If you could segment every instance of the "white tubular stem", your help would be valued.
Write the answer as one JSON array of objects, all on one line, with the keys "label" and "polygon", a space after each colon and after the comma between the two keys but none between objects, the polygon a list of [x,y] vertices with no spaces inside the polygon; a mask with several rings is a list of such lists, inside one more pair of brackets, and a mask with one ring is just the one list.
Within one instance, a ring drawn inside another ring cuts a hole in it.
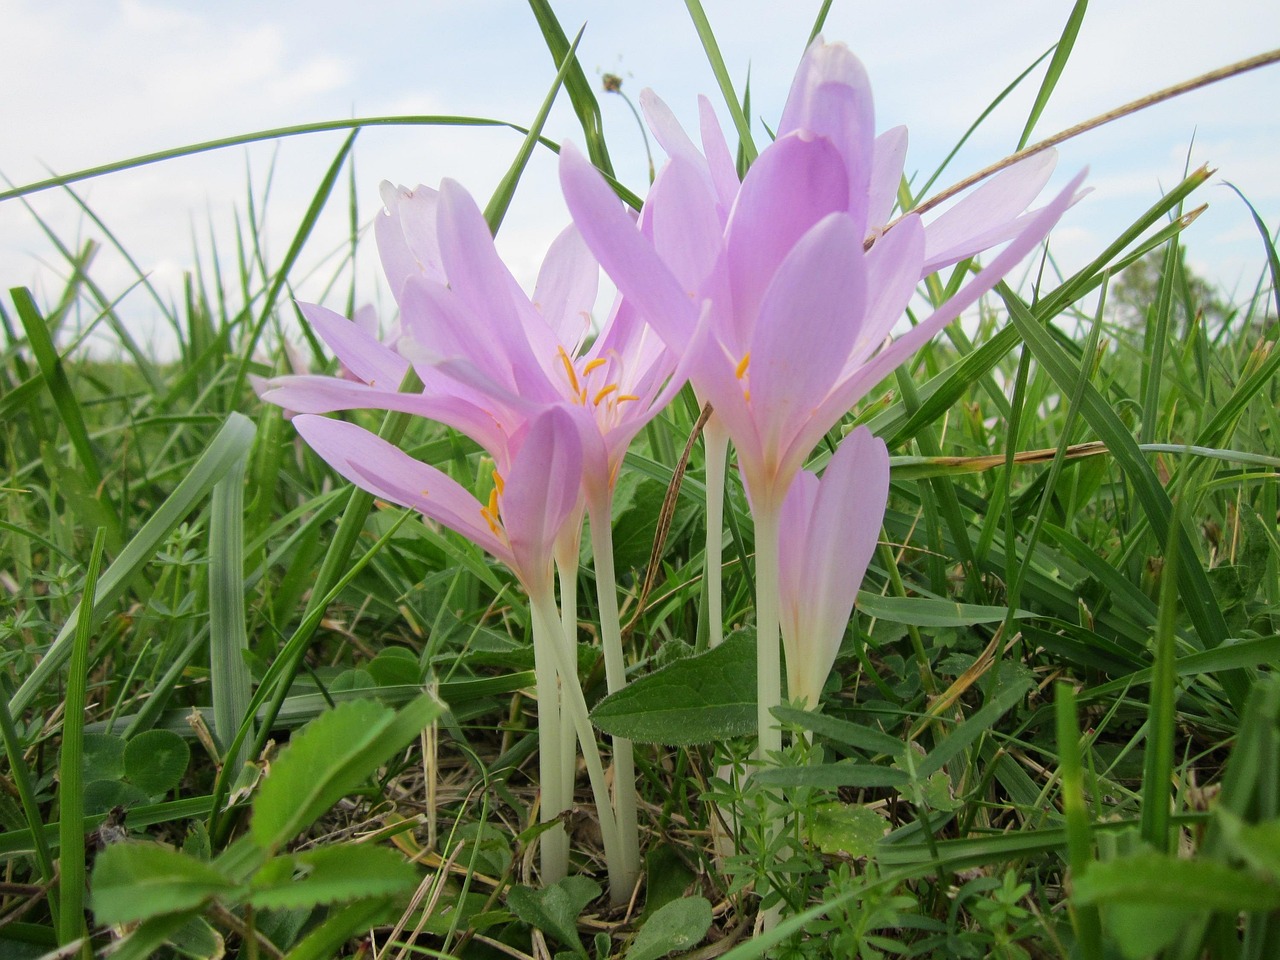
[{"label": "white tubular stem", "polygon": [[767,763],[770,755],[781,750],[781,730],[770,711],[781,703],[781,667],[779,621],[779,509],[777,503],[758,503],[754,509],[756,562],[756,611],[758,666],[758,759]]},{"label": "white tubular stem", "polygon": [[[590,516],[593,559],[596,577],[602,646],[605,663],[607,689],[611,694],[626,686],[625,668],[618,603],[609,505],[605,504]],[[639,875],[640,863],[635,767],[631,740],[619,737],[612,737],[614,776],[614,806],[621,848],[620,879],[630,889]]]},{"label": "white tubular stem", "polygon": [[727,456],[729,437],[722,424],[713,413],[704,426],[703,437],[706,468],[706,511],[707,523],[704,573],[706,580],[708,601],[709,645],[716,648],[723,640],[723,604],[722,589],[723,567],[723,518]]},{"label": "white tubular stem", "polygon": [[[584,695],[577,676],[576,664],[562,643],[550,645],[557,658],[557,668],[560,673],[563,715],[572,722],[581,743],[597,811],[608,871],[611,902],[619,906],[629,899],[632,888],[622,880],[620,869],[623,860],[616,821],[612,809],[603,766],[589,717]],[[549,590],[544,597],[530,597],[536,625],[540,620],[542,631],[563,635],[561,620]]]},{"label": "white tubular stem", "polygon": [[[540,804],[540,822],[547,823],[556,820],[567,807],[563,786],[563,747],[562,728],[569,725],[563,723],[560,705],[561,697],[557,675],[557,650],[563,633],[556,618],[556,628],[549,634],[534,602],[533,609],[533,639],[538,709],[539,771],[541,797]],[[540,836],[540,873],[543,884],[552,884],[568,875],[569,841],[564,826],[560,824]],[[554,598],[548,601],[554,606]]]}]

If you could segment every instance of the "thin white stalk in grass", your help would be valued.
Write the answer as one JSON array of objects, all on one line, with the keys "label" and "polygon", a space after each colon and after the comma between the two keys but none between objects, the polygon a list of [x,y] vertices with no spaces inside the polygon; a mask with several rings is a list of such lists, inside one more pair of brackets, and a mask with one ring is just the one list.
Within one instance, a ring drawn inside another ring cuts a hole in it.
[{"label": "thin white stalk in grass", "polygon": [[770,711],[781,703],[781,667],[779,609],[779,525],[780,507],[767,498],[754,507],[756,566],[756,592],[758,735],[757,757],[767,763],[770,756],[782,750],[781,729]]},{"label": "thin white stalk in grass", "polygon": [[729,434],[719,419],[713,413],[703,428],[704,450],[706,461],[706,500],[707,522],[704,573],[706,579],[708,603],[709,643],[712,648],[717,646],[723,641],[723,534],[725,483]]},{"label": "thin white stalk in grass", "polygon": [[[581,744],[596,807],[609,877],[610,900],[615,905],[626,903],[632,889],[624,881],[620,869],[623,859],[617,826],[611,807],[609,791],[582,689],[577,678],[576,664],[569,656],[563,643],[550,642],[543,645],[554,652],[561,679],[561,720],[566,716],[574,726]],[[562,623],[550,589],[540,595],[531,595],[530,601],[534,619],[535,643],[541,637],[563,637]]]},{"label": "thin white stalk in grass", "polygon": [[[577,619],[577,580],[581,535],[581,522],[568,523],[555,545],[555,563],[560,594],[560,604],[563,642],[572,661],[576,663]],[[562,715],[560,726],[560,780],[563,799],[570,806],[574,797],[577,769],[576,734],[572,724],[563,722]]]},{"label": "thin white stalk in grass", "polygon": [[[539,616],[536,605],[533,610],[533,639],[538,717],[540,804],[540,822],[546,823],[554,822],[567,807],[563,776],[564,764],[562,757],[565,749],[562,735],[561,698],[558,679],[558,651],[562,634],[558,616],[553,616],[554,629],[548,630],[548,622]],[[569,839],[563,824],[558,824],[540,836],[540,859],[541,877],[544,884],[550,885],[568,876]],[[554,614],[554,598],[548,601]]]},{"label": "thin white stalk in grass", "polygon": [[[612,694],[626,686],[625,665],[622,644],[609,506],[606,502],[591,513],[590,526],[600,622],[601,641],[605,664],[607,689]],[[622,861],[619,868],[621,882],[629,888],[633,886],[640,870],[636,783],[632,741],[613,736],[614,794],[614,809],[620,838]]]}]

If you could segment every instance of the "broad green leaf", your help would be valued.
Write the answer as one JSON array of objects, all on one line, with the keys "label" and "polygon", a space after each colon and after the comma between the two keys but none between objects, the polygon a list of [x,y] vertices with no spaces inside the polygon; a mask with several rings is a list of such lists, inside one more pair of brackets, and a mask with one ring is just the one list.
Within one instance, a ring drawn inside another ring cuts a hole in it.
[{"label": "broad green leaf", "polygon": [[843,854],[857,858],[870,857],[875,851],[877,845],[889,831],[889,822],[877,813],[865,806],[834,801],[818,805],[807,822],[810,838],[822,852],[830,855]]},{"label": "broad green leaf", "polygon": [[214,897],[227,894],[236,889],[236,884],[215,867],[158,844],[147,842],[127,842],[108,846],[97,858],[92,877],[90,904],[97,922],[101,924],[127,923],[190,909]]},{"label": "broad green leaf", "polygon": [[1204,859],[1186,859],[1154,853],[1140,854],[1092,864],[1087,874],[1077,879],[1073,896],[1079,902],[1087,904],[1128,903],[1175,907],[1186,910],[1265,911],[1280,909],[1280,884],[1267,881],[1257,874],[1231,867],[1219,861]]},{"label": "broad green leaf", "polygon": [[697,879],[675,847],[666,844],[649,847],[645,855],[646,897],[644,910],[641,916],[641,923],[670,902],[683,898],[692,883]]},{"label": "broad green leaf", "polygon": [[[916,626],[933,627],[965,626],[982,623],[1001,622],[1010,615],[1006,607],[957,603],[953,601],[920,597],[888,597],[859,590],[856,608],[865,615],[892,622]],[[1031,616],[1027,611],[1014,611],[1013,616],[1018,619]]]},{"label": "broad green leaf", "polygon": [[550,935],[582,956],[587,956],[578,936],[577,919],[588,903],[600,896],[601,890],[599,885],[583,876],[569,876],[541,890],[520,886],[513,886],[508,893],[508,906],[519,919]]},{"label": "broad green leaf", "polygon": [[627,687],[603,699],[592,713],[592,722],[607,734],[624,737],[635,742],[683,746],[713,742],[751,732],[756,726],[756,665],[754,637],[740,633],[705,653],[677,661],[631,682]]},{"label": "broad green leaf", "polygon": [[1274,879],[1280,880],[1280,820],[1274,819],[1255,824],[1246,823],[1225,807],[1218,807],[1215,811],[1225,837],[1233,853],[1253,868],[1265,872]]},{"label": "broad green leaf", "polygon": [[774,716],[785,723],[811,731],[830,740],[868,751],[896,756],[906,749],[905,741],[873,728],[813,712],[782,706],[772,709]]},{"label": "broad green leaf", "polygon": [[711,925],[713,918],[711,903],[702,896],[676,899],[656,911],[641,927],[630,949],[625,955],[626,960],[657,960],[676,951],[686,952],[694,947],[703,939]]},{"label": "broad green leaf", "polygon": [[[393,895],[412,890],[418,881],[417,872],[400,854],[390,848],[353,844],[342,844],[320,848],[293,856],[282,856],[264,866],[264,870],[255,881],[248,900],[257,909],[297,909],[354,900],[374,896]],[[259,881],[276,864],[283,864],[282,876]]]},{"label": "broad green leaf", "polygon": [[838,763],[779,768],[770,768],[757,771],[752,778],[754,782],[771,786],[794,787],[811,787],[829,789],[844,787],[870,788],[875,787],[900,787],[910,782],[910,778],[906,772],[895,767],[844,761]]},{"label": "broad green leaf", "polygon": [[126,743],[122,737],[109,734],[91,733],[86,732],[84,736],[83,751],[83,767],[85,780],[119,780],[125,776],[124,758]]},{"label": "broad green leaf", "polygon": [[185,773],[190,759],[190,747],[180,736],[168,730],[156,729],[143,732],[130,739],[126,745],[123,758],[126,778],[149,796],[157,796],[165,793],[177,786]]},{"label": "broad green leaf", "polygon": [[406,705],[398,714],[374,701],[352,700],[324,713],[294,736],[273,765],[254,802],[251,835],[261,847],[274,850],[310,825],[333,804],[363,782],[437,716],[442,708],[432,695],[423,695]]}]

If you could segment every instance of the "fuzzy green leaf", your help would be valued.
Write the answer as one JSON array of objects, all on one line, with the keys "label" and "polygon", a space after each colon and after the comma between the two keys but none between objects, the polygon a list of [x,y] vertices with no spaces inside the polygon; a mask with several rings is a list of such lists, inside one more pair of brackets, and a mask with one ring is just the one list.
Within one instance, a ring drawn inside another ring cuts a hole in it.
[{"label": "fuzzy green leaf", "polygon": [[[249,899],[256,909],[301,909],[376,896],[393,895],[412,890],[417,882],[417,871],[395,851],[387,848],[362,845],[343,844],[318,849],[294,856],[284,856],[266,864],[258,879],[267,878],[267,883],[255,884]],[[283,865],[279,876],[271,876],[275,872],[276,865]]]},{"label": "fuzzy green leaf", "polygon": [[149,796],[161,795],[176,787],[185,773],[190,759],[190,747],[177,733],[162,729],[154,729],[139,734],[128,741],[123,756],[125,775],[128,780]]},{"label": "fuzzy green leaf", "polygon": [[739,633],[706,653],[677,661],[636,680],[623,689],[604,698],[592,712],[592,722],[607,734],[624,737],[635,742],[681,746],[710,743],[751,732],[756,724],[756,662],[754,637]]},{"label": "fuzzy green leaf", "polygon": [[550,935],[582,956],[587,956],[577,933],[577,918],[588,903],[597,898],[601,892],[599,885],[584,876],[569,876],[540,891],[524,886],[513,886],[508,894],[508,906],[519,919]]},{"label": "fuzzy green leaf", "polygon": [[274,850],[307,827],[337,801],[364,781],[438,715],[442,706],[431,695],[423,695],[405,706],[398,714],[376,702],[364,700],[350,701],[326,712],[294,736],[273,765],[254,802],[251,834],[259,846]]},{"label": "fuzzy green leaf", "polygon": [[1076,881],[1073,899],[1084,904],[1127,903],[1175,907],[1192,910],[1253,911],[1269,911],[1280,909],[1280,884],[1263,880],[1259,875],[1207,859],[1189,859],[1153,853],[1141,854],[1092,864],[1087,874]]},{"label": "fuzzy green leaf", "polygon": [[92,878],[90,904],[97,922],[103,924],[126,923],[190,909],[214,897],[234,891],[236,884],[215,867],[156,843],[129,842],[111,845],[98,856]]},{"label": "fuzzy green leaf", "polygon": [[697,896],[674,900],[655,912],[644,924],[638,932],[631,948],[625,955],[626,960],[657,960],[676,951],[688,951],[698,944],[706,934],[711,925],[713,917],[711,903],[702,897]]},{"label": "fuzzy green leaf", "polygon": [[888,833],[889,824],[886,819],[867,807],[834,801],[818,805],[808,821],[809,836],[822,852],[830,855],[841,854],[856,857],[869,857],[874,853],[878,842]]}]

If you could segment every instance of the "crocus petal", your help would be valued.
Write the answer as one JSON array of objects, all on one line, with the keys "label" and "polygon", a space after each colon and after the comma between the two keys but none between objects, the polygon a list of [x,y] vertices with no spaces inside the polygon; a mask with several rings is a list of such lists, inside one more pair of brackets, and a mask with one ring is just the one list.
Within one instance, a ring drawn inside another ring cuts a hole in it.
[{"label": "crocus petal", "polygon": [[500,426],[489,411],[454,394],[440,393],[404,393],[391,389],[374,388],[364,384],[333,377],[305,375],[276,377],[266,382],[261,398],[287,410],[307,414],[322,414],[348,410],[369,409],[402,412],[438,421],[470,436],[491,453],[504,442]]},{"label": "crocus petal", "polygon": [[818,36],[806,51],[796,75],[778,127],[779,138],[798,131],[828,139],[835,145],[846,165],[848,187],[849,213],[865,235],[867,224],[867,207],[872,161],[874,122],[874,108],[870,84],[864,66],[843,43],[827,44]]},{"label": "crocus petal", "polygon": [[705,160],[668,106],[652,89],[647,88],[642,90],[638,100],[646,122],[655,139],[670,158],[680,158],[700,169],[705,167]]},{"label": "crocus petal", "polygon": [[558,343],[546,321],[532,306],[498,254],[488,225],[471,195],[456,181],[445,179],[441,184],[437,227],[442,257],[450,288],[465,302],[475,316],[482,319],[485,333],[501,344],[501,349],[517,369],[538,366],[535,354],[554,360]]},{"label": "crocus petal", "polygon": [[1044,187],[1056,166],[1057,156],[1055,150],[1045,150],[1014,165],[989,180],[927,225],[926,268],[931,272],[958,261],[1006,240],[1019,232],[1018,219]]},{"label": "crocus petal", "polygon": [[[838,386],[815,413],[815,421],[821,422],[832,416],[838,418],[880,380],[992,288],[1032,250],[1041,242],[1066,209],[1074,202],[1075,194],[1088,171],[1083,169],[1057,197],[1036,214],[1020,234],[953,297],[937,308],[934,312],[873,357],[870,361]],[[796,436],[796,446],[807,442],[810,450],[824,432],[807,429]]]},{"label": "crocus petal", "polygon": [[592,313],[598,292],[599,268],[576,228],[570,224],[553,242],[540,269],[533,296],[533,303],[571,355],[575,355],[590,330]]},{"label": "crocus petal", "polygon": [[825,139],[808,139],[795,134],[779,139],[762,152],[745,177],[726,229],[729,279],[733,290],[732,316],[743,340],[750,340],[749,331],[754,322],[762,296],[779,264],[807,231],[828,214],[847,209],[848,187],[843,159],[833,145]]},{"label": "crocus petal", "polygon": [[699,100],[700,127],[704,153],[720,202],[725,220],[740,187],[736,166],[718,119],[709,99],[701,94]]},{"label": "crocus petal", "polygon": [[403,379],[409,368],[406,360],[356,323],[319,305],[299,303],[299,309],[312,327],[333,351],[344,366],[361,381],[372,386],[379,386],[395,389]]},{"label": "crocus petal", "polygon": [[900,125],[884,132],[877,137],[874,144],[867,213],[868,236],[877,236],[892,214],[902,177],[908,143],[908,132],[905,126]]},{"label": "crocus petal", "polygon": [[461,534],[515,569],[513,552],[488,526],[481,513],[481,504],[457,482],[440,471],[415,459],[384,440],[356,425],[322,417],[299,415],[292,421],[303,439],[337,472],[353,483],[376,496],[416,510]]},{"label": "crocus petal", "polygon": [[841,443],[819,481],[806,471],[799,474],[784,504],[780,540],[780,587],[789,697],[815,705],[837,655],[858,589],[877,544],[889,488],[889,460],[886,446],[865,427],[858,427]]},{"label": "crocus petal", "polygon": [[698,308],[624,210],[621,203],[596,169],[568,142],[560,150],[560,178],[565,199],[574,220],[592,252],[623,294],[634,301],[641,313],[672,349],[682,350],[687,344],[696,324]]},{"label": "crocus petal", "polygon": [[[848,215],[838,212],[829,216],[804,235],[778,268],[762,302],[747,369],[752,401],[766,450],[781,451],[835,384],[859,330],[867,294],[861,232]],[[764,469],[779,469],[777,493],[785,489],[800,463],[789,466],[765,463]],[[744,462],[744,472],[752,469]],[[755,497],[765,491],[753,491]]]},{"label": "crocus petal", "polygon": [[655,180],[646,203],[646,224],[657,252],[688,294],[694,297],[711,273],[723,247],[723,224],[717,211],[717,201],[705,176],[688,160],[677,157],[667,163]]},{"label": "crocus petal", "polygon": [[918,280],[921,276],[925,245],[924,229],[916,215],[908,215],[873,246],[866,256],[867,285],[871,298],[867,304],[865,317],[846,362],[846,372],[851,373],[883,343],[903,314],[914,293]]},{"label": "crocus petal", "polygon": [[436,237],[436,217],[438,194],[434,189],[421,185],[411,190],[384,181],[380,187],[385,210],[374,218],[375,235],[381,262],[393,295],[397,297],[404,282],[409,276],[423,276],[443,282],[445,278]]},{"label": "crocus petal", "polygon": [[582,477],[583,463],[581,441],[572,416],[565,409],[553,407],[533,420],[514,457],[500,500],[503,523],[516,563],[516,570],[532,590],[541,576],[550,579],[554,545],[563,525],[577,504]]}]

